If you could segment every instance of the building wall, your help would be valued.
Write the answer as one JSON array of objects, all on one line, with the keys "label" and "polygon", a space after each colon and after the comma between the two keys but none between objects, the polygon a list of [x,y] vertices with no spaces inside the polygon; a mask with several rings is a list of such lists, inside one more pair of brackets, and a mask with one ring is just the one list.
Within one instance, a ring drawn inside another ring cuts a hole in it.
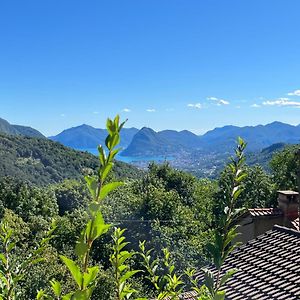
[{"label": "building wall", "polygon": [[240,242],[245,243],[250,240],[254,239],[258,236],[265,233],[267,231],[272,229],[274,225],[283,225],[283,216],[271,216],[252,217],[251,215],[247,215],[249,216],[243,218],[238,225],[240,225],[237,230],[240,234],[236,239],[236,241]]}]

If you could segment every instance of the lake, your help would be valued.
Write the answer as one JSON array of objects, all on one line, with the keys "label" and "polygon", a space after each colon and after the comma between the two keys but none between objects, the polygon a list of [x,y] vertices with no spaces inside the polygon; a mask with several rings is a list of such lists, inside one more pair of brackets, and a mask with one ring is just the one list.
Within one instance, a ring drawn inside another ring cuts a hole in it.
[{"label": "lake", "polygon": [[[156,162],[169,161],[174,159],[174,157],[168,156],[141,156],[137,157],[127,156],[121,156],[119,153],[116,158],[117,160],[128,163],[139,162]],[[97,156],[98,156],[98,150],[94,148],[86,148],[82,149],[75,149],[81,151],[88,152]]]}]

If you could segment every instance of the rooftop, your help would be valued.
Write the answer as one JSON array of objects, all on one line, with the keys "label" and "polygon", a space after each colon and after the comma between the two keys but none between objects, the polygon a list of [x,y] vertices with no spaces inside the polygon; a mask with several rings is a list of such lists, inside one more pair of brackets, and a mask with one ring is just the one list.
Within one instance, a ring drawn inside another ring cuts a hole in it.
[{"label": "rooftop", "polygon": [[295,191],[287,190],[286,191],[282,190],[283,191],[278,191],[278,193],[286,195],[299,195],[299,193]]},{"label": "rooftop", "polygon": [[[230,269],[234,268],[238,270],[230,280],[226,284],[226,299],[235,300],[255,299],[266,300],[274,299],[287,300],[293,300],[300,299],[300,273],[299,269],[300,261],[300,232],[295,230],[275,225],[273,229],[237,248],[231,253],[225,262],[222,271],[225,272]],[[193,291],[183,295],[182,299],[187,300],[195,300]],[[203,274],[199,273],[198,277],[201,282],[203,279]],[[216,273],[216,271],[212,266],[211,270]]]},{"label": "rooftop", "polygon": [[256,208],[252,209],[249,209],[248,212],[251,216],[255,217],[262,216],[282,216],[283,214],[282,210],[278,208]]},{"label": "rooftop", "polygon": [[291,222],[292,224],[292,228],[298,231],[300,231],[300,227],[299,224],[300,226],[299,218],[297,218]]}]

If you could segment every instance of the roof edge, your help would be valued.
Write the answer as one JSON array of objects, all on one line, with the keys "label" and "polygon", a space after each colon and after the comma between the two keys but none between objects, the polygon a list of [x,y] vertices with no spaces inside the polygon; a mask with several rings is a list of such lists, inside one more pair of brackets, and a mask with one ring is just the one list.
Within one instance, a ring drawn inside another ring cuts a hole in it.
[{"label": "roof edge", "polygon": [[282,226],[278,225],[274,225],[272,230],[276,230],[282,232],[294,235],[298,237],[300,237],[300,231],[294,230],[296,229],[289,228]]}]

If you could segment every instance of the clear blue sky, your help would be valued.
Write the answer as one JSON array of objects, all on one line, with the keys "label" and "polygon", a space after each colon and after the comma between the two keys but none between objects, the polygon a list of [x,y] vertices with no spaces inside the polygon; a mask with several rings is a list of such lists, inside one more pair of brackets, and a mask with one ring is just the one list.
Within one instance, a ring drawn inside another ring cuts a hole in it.
[{"label": "clear blue sky", "polygon": [[276,120],[294,124],[300,123],[300,90],[300,59],[300,0],[106,0],[84,1],[70,0],[0,1],[0,116],[11,122],[35,127],[47,135],[55,134],[66,128],[86,123],[98,127],[103,127],[106,117],[120,113],[123,118],[129,118],[128,126],[147,126],[157,129],[188,129],[198,133],[226,124],[243,125],[265,124]]}]

